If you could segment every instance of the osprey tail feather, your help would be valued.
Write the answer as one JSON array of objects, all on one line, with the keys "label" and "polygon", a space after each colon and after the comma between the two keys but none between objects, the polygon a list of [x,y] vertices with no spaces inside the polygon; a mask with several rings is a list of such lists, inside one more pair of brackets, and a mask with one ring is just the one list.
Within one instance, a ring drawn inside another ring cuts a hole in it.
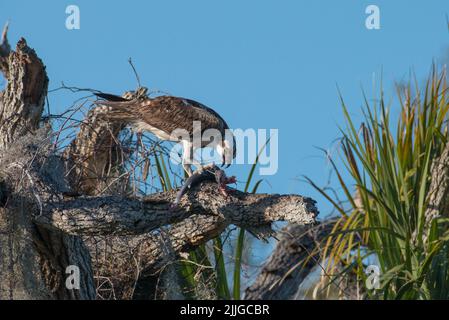
[{"label": "osprey tail feather", "polygon": [[134,109],[136,102],[135,100],[128,100],[122,97],[110,94],[100,93],[96,93],[97,96],[107,100],[100,100],[94,101],[94,104],[98,106],[97,112],[108,119],[114,121],[118,121],[131,123],[135,122],[139,120],[134,111]]}]

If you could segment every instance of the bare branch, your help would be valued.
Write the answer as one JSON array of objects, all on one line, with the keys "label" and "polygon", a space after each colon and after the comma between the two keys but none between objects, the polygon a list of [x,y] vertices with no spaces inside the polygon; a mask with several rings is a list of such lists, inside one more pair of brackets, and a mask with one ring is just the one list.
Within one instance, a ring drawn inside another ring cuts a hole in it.
[{"label": "bare branch", "polygon": [[449,143],[447,143],[440,156],[432,161],[430,174],[431,180],[427,196],[428,205],[425,214],[426,223],[425,226],[424,235],[425,237],[430,230],[431,224],[434,219],[447,215],[449,207]]},{"label": "bare branch", "polygon": [[299,286],[305,278],[316,265],[320,263],[321,258],[318,250],[320,242],[331,232],[334,221],[330,220],[318,225],[307,226],[291,224],[283,229],[281,238],[270,258],[264,266],[256,279],[252,285],[246,289],[245,296],[245,300],[257,300],[261,299],[276,300],[284,300],[294,298]]},{"label": "bare branch", "polygon": [[[71,234],[95,235],[120,234],[120,235],[145,233],[182,220],[194,214],[208,216],[212,215],[220,217],[229,224],[233,224],[250,229],[256,234],[261,234],[260,230],[264,231],[274,221],[283,220],[300,224],[308,224],[313,223],[318,212],[312,199],[294,195],[275,195],[259,194],[255,195],[235,190],[230,197],[224,197],[219,191],[216,184],[208,182],[193,188],[176,209],[170,209],[176,197],[176,191],[155,194],[147,197],[141,201],[117,196],[89,197],[83,197],[47,204],[42,213],[36,220],[39,224],[52,226]],[[189,233],[189,229],[184,232]]]},{"label": "bare branch", "polygon": [[8,21],[4,27],[1,37],[0,42],[0,71],[4,74],[6,75],[8,65],[7,61],[7,57],[9,56],[11,49],[7,38],[7,34],[9,25]]},{"label": "bare branch", "polygon": [[[118,135],[124,124],[116,123],[110,123],[97,116],[98,109],[92,109],[80,127],[80,130],[77,136],[65,151],[64,156],[67,161],[66,165],[70,183],[75,192],[90,195],[95,195],[107,185],[111,179],[104,179],[107,177],[114,176],[119,176],[120,168],[117,164],[122,160],[122,151],[118,143]],[[118,171],[115,175],[110,172],[114,170]]]},{"label": "bare branch", "polygon": [[37,129],[40,121],[47,92],[48,80],[43,63],[37,56],[34,50],[28,47],[26,41],[22,37],[17,44],[16,51],[12,51],[7,58],[7,71],[5,75],[8,82],[7,86],[3,94],[0,115],[0,148],[4,148],[15,139]]}]

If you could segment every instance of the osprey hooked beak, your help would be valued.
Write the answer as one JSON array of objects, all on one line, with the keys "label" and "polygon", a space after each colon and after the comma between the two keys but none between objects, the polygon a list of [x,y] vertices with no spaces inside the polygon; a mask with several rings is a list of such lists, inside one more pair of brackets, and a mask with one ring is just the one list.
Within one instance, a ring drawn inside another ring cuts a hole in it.
[{"label": "osprey hooked beak", "polygon": [[222,156],[222,160],[221,167],[229,168],[228,167],[232,164],[228,163],[226,165],[226,158],[224,152]]},{"label": "osprey hooked beak", "polygon": [[222,167],[228,168],[231,164],[235,156],[235,143],[230,144],[227,140],[223,140],[222,144],[219,146],[218,150],[222,158],[221,168]]}]

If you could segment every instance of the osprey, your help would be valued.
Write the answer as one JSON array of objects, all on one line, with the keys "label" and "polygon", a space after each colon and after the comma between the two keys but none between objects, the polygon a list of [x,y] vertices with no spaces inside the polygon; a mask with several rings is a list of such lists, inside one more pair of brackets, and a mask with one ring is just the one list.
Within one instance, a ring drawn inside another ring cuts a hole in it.
[{"label": "osprey", "polygon": [[[215,148],[222,158],[222,165],[230,165],[236,154],[235,139],[224,119],[212,109],[194,100],[172,96],[159,96],[152,99],[146,95],[146,88],[141,88],[135,93],[131,93],[122,97],[104,93],[95,93],[102,99],[94,102],[104,109],[100,110],[110,119],[121,121],[130,124],[139,131],[147,131],[152,133],[161,140],[181,142],[183,149],[182,164],[188,175],[192,176],[191,164],[194,164],[201,173],[204,167],[200,162],[195,160],[193,156],[196,149],[208,146]],[[219,134],[220,139],[213,136],[203,141],[203,133],[209,129],[215,129]],[[199,134],[200,142],[195,143],[194,134]],[[187,133],[187,135],[176,135],[177,130]],[[196,126],[195,122],[201,126]]]}]

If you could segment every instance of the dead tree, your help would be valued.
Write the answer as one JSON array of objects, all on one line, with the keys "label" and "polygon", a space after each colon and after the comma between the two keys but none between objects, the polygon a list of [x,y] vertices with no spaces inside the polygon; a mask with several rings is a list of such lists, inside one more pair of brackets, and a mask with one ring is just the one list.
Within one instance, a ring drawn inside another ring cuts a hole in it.
[{"label": "dead tree", "polygon": [[253,284],[245,290],[245,300],[279,300],[294,299],[299,286],[314,268],[322,263],[322,258],[319,249],[324,238],[331,233],[334,220],[329,220],[324,223],[313,225],[302,225],[290,224],[282,230],[280,239],[270,258],[263,267]]},{"label": "dead tree", "polygon": [[[47,93],[48,80],[44,64],[22,38],[12,51],[4,32],[0,46],[0,68],[7,82],[6,88],[0,93],[0,299],[94,299],[97,295],[94,277],[100,265],[91,266],[95,256],[95,248],[88,239],[104,239],[113,245],[117,260],[126,248],[122,239],[127,239],[127,246],[140,251],[142,274],[154,274],[170,261],[217,236],[230,224],[249,229],[255,235],[265,237],[270,233],[272,221],[283,220],[300,225],[314,224],[318,212],[312,199],[296,195],[249,194],[237,191],[230,197],[224,197],[212,182],[204,182],[194,188],[182,200],[177,208],[169,210],[176,196],[176,191],[152,194],[142,197],[133,197],[128,194],[120,173],[126,169],[121,166],[117,137],[124,124],[109,123],[96,116],[96,110],[92,109],[80,127],[78,135],[64,152],[55,152],[52,142],[53,136],[51,129],[41,119]],[[79,289],[67,287],[67,266],[78,266],[81,276]]]}]

